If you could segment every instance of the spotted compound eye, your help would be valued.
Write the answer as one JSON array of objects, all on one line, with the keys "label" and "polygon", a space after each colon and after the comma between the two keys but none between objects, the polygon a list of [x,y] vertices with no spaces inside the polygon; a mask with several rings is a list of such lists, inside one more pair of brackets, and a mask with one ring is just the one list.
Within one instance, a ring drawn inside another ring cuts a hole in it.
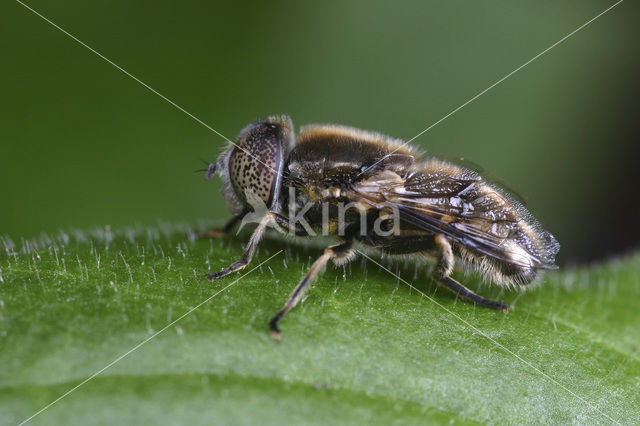
[{"label": "spotted compound eye", "polygon": [[238,141],[229,158],[229,176],[235,192],[241,199],[244,204],[255,208],[253,199],[257,196],[269,209],[275,203],[280,184],[284,158],[290,146],[290,138],[293,132],[287,116],[286,120],[280,119],[271,119],[266,122],[260,122],[250,125],[240,134]]}]

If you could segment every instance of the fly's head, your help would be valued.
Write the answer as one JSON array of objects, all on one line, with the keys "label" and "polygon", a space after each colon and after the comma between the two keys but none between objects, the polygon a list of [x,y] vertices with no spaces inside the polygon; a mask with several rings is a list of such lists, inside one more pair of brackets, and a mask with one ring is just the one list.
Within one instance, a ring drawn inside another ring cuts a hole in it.
[{"label": "fly's head", "polygon": [[293,148],[295,143],[295,138],[293,125],[289,116],[277,116],[249,124],[240,133],[235,145],[230,144],[228,148],[221,154],[216,163],[210,164],[205,176],[208,180],[216,173],[220,175],[223,181],[222,193],[231,211],[236,215],[249,211],[256,211],[260,205],[269,210],[276,204],[282,180],[282,174],[286,158]]}]

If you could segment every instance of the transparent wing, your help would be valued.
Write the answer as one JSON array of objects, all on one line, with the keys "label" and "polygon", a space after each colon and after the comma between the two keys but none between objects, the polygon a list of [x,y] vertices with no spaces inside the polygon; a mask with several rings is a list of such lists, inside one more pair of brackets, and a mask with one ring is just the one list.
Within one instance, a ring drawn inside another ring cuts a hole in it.
[{"label": "transparent wing", "polygon": [[512,244],[506,244],[508,240],[512,240],[519,230],[518,225],[521,219],[510,202],[484,187],[481,179],[475,175],[457,177],[448,175],[426,176],[422,174],[415,174],[402,179],[396,173],[383,171],[353,186],[347,193],[353,199],[390,213],[397,212],[404,223],[434,234],[442,234],[450,240],[476,252],[520,268],[537,268],[546,269],[553,266],[546,263],[539,258],[532,247],[528,247],[526,255],[520,250],[514,252]]}]

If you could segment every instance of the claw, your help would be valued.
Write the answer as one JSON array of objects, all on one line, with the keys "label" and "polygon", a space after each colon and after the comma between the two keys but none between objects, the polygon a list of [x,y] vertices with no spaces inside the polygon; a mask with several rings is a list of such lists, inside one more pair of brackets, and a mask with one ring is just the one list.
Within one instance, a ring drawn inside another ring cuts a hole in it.
[{"label": "claw", "polygon": [[279,329],[278,328],[277,324],[279,320],[282,316],[282,312],[281,312],[273,318],[272,319],[269,324],[270,330],[270,336],[275,339],[278,340],[282,340],[282,335]]},{"label": "claw", "polygon": [[216,279],[220,277],[219,273],[215,273],[211,274],[205,274],[206,279],[211,282],[215,281]]},{"label": "claw", "polygon": [[214,229],[216,230],[205,231],[207,232],[198,233],[196,236],[197,239],[214,238],[223,238],[227,236],[229,233],[223,230]]},{"label": "claw", "polygon": [[281,341],[282,339],[282,334],[278,331],[273,331],[273,329],[270,333],[270,337],[276,340]]}]

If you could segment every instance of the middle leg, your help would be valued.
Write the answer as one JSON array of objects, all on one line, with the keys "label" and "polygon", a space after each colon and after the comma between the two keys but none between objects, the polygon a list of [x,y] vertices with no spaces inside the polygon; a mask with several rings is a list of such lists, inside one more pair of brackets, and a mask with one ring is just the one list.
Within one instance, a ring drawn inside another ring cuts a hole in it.
[{"label": "middle leg", "polygon": [[280,320],[292,309],[296,306],[312,282],[331,259],[338,263],[350,260],[354,253],[351,241],[343,241],[336,244],[332,245],[325,249],[322,255],[315,261],[306,275],[294,290],[287,301],[284,306],[278,314],[272,318],[269,324],[271,331],[271,336],[277,339],[281,339],[282,337],[277,325]]}]

